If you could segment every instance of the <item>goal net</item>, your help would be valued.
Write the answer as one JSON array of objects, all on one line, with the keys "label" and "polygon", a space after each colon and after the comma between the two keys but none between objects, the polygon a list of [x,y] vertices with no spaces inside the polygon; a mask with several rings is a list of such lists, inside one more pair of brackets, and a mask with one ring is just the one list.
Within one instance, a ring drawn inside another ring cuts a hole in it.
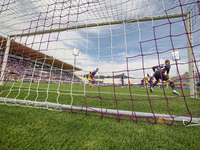
[{"label": "goal net", "polygon": [[[41,108],[51,110],[85,114],[111,118],[118,120],[127,120],[138,121],[171,125],[197,125],[200,123],[199,96],[200,82],[199,78],[200,42],[200,0],[137,0],[133,1],[127,0],[71,0],[67,1],[63,0],[29,0],[25,1],[11,0],[4,0],[0,2],[0,58],[1,62],[0,93],[0,104],[4,105]],[[166,60],[170,60],[170,66],[166,64]]]}]

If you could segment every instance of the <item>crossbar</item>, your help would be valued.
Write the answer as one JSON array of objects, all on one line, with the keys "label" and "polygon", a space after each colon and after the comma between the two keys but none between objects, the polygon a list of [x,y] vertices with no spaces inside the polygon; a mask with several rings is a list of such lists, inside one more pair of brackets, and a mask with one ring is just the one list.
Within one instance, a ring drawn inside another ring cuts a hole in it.
[{"label": "crossbar", "polygon": [[141,22],[154,20],[158,20],[172,18],[186,17],[186,15],[189,13],[187,12],[184,13],[172,14],[166,16],[166,15],[147,17],[135,19],[122,20],[118,21],[105,22],[101,23],[91,24],[75,26],[70,27],[66,28],[62,28],[56,29],[47,30],[35,32],[26,33],[20,34],[10,35],[10,37],[19,37],[35,35],[50,33],[66,31],[71,30],[85,28],[95,27],[100,26],[113,25],[127,23]]}]

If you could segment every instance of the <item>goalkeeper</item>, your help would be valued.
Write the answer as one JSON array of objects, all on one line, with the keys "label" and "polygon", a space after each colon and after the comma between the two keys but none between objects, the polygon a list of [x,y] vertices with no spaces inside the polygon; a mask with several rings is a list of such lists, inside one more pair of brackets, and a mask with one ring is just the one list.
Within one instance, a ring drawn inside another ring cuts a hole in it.
[{"label": "goalkeeper", "polygon": [[150,88],[150,91],[153,92],[154,85],[155,86],[156,86],[160,79],[169,83],[172,89],[172,92],[177,95],[181,95],[175,90],[175,86],[174,83],[168,78],[170,77],[168,77],[171,66],[170,67],[170,62],[169,60],[165,60],[165,65],[160,66],[156,66],[152,68],[154,72],[154,76],[156,80]]}]

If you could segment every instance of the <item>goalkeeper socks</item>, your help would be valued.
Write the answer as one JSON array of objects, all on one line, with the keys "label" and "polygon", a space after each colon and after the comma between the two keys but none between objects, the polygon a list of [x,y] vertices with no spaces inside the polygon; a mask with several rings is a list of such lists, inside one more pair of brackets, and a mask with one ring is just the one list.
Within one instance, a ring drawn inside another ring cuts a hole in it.
[{"label": "goalkeeper socks", "polygon": [[173,82],[170,82],[170,85],[173,91],[175,88],[175,86]]}]

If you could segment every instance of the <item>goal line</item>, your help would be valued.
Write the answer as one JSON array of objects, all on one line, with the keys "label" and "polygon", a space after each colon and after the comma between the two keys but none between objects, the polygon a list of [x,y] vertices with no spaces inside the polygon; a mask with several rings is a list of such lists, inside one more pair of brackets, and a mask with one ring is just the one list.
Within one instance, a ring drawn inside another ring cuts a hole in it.
[{"label": "goal line", "polygon": [[14,99],[0,97],[0,101],[7,103],[8,102],[20,103],[22,104],[38,106],[38,107],[41,106],[51,107],[55,108],[68,109],[76,110],[93,112],[110,114],[112,115],[116,115],[121,116],[119,115],[124,115],[132,117],[139,117],[154,118],[159,119],[157,118],[163,117],[163,119],[168,120],[181,121],[186,122],[190,122],[198,124],[200,124],[200,120],[199,118],[189,117],[180,116],[170,115],[150,113],[140,112],[128,111],[122,110],[118,110],[99,108],[94,108],[82,106],[75,106],[71,105],[59,104],[47,102],[41,102],[26,100],[17,100],[19,99],[12,100]]}]

